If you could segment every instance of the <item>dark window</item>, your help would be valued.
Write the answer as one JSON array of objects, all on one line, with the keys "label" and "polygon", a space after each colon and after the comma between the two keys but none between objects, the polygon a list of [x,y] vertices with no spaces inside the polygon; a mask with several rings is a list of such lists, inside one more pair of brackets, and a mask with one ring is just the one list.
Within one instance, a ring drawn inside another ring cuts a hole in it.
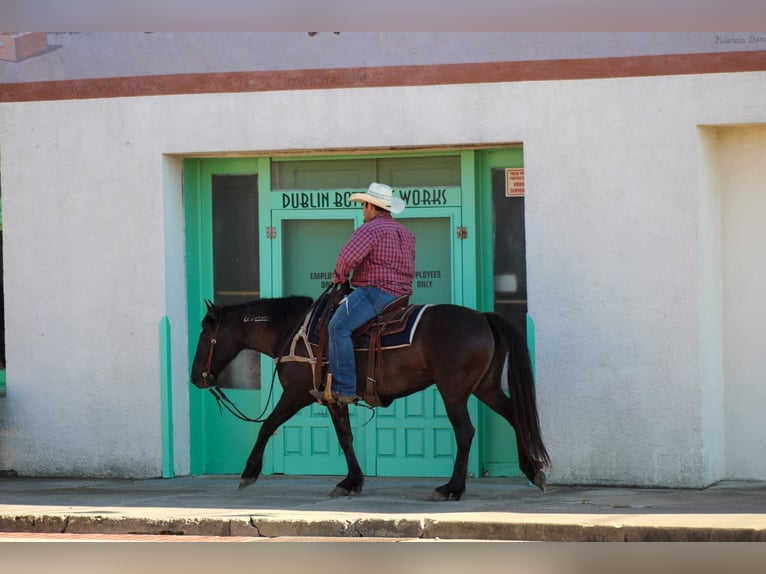
[{"label": "dark window", "polygon": [[505,169],[492,169],[492,185],[494,252],[494,286],[495,310],[522,333],[526,337],[527,292],[526,275],[524,205],[524,196],[507,197],[505,191]]}]

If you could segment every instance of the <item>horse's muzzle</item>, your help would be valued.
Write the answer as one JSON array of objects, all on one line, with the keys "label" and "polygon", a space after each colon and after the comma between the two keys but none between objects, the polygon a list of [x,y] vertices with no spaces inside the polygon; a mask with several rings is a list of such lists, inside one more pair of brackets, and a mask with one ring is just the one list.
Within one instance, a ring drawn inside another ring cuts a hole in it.
[{"label": "horse's muzzle", "polygon": [[191,380],[192,384],[198,388],[203,389],[209,388],[215,386],[215,377],[212,373],[203,372],[201,375],[197,376],[192,375]]}]

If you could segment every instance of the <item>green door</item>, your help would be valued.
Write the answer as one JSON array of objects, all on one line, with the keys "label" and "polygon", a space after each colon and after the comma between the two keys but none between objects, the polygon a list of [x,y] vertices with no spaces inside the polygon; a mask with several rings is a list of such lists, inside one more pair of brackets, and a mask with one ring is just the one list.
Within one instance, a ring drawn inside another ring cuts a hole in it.
[{"label": "green door", "polygon": [[[336,256],[354,230],[362,221],[361,210],[324,210],[319,219],[316,212],[276,210],[272,212],[272,290],[275,296],[306,295],[316,299],[331,282]],[[271,440],[271,472],[290,474],[345,474],[346,464],[326,407],[313,403],[288,420]],[[367,449],[363,448],[365,431],[360,425],[369,418],[366,412],[352,407],[350,416],[359,458],[364,472]],[[274,404],[281,394],[280,387],[275,389]]]},{"label": "green door", "polygon": [[[484,283],[481,296],[480,308],[493,309],[528,337],[528,344],[534,361],[534,335],[532,319],[527,315],[526,252],[524,193],[515,193],[507,176],[516,177],[518,172],[523,169],[523,148],[481,151],[478,158],[480,189],[479,198],[485,232],[481,233],[482,252],[494,254],[492,258],[482,259]],[[482,474],[490,476],[520,476],[515,434],[504,418],[482,404],[480,430],[480,447],[482,462]]]},{"label": "green door", "polygon": [[[233,304],[260,297],[260,277],[259,254],[261,239],[258,231],[259,207],[259,163],[252,159],[186,160],[184,167],[184,185],[187,235],[187,267],[189,300],[190,360],[194,356],[200,322],[205,313],[204,299],[210,299],[219,304]],[[255,440],[258,426],[237,419],[225,412],[220,412],[214,399],[207,391],[190,387],[191,473],[196,474],[224,474],[241,472]],[[230,398],[245,412],[254,417],[261,412],[261,360],[258,353],[244,350],[218,378]]]},{"label": "green door", "polygon": [[[386,476],[447,476],[451,474],[455,451],[454,434],[437,391],[433,388],[399,400],[386,409],[377,409],[373,419],[366,409],[355,407],[350,409],[357,454],[364,474]],[[350,236],[354,228],[362,223],[361,211],[357,206],[345,209],[289,210],[272,210],[272,289],[275,295],[301,294],[317,297],[329,283],[337,254]],[[460,301],[462,286],[460,279],[462,256],[456,229],[460,226],[460,210],[456,207],[412,209],[397,217],[417,236],[416,275],[412,303],[447,303]],[[291,474],[340,474],[345,472],[346,465],[325,406],[313,405],[306,408],[286,423],[272,441],[272,472]],[[475,416],[476,406],[472,400],[472,415]]]},{"label": "green door", "polygon": [[[188,159],[184,161],[184,196],[186,213],[190,351],[193,357],[205,298],[228,304],[254,298],[300,294],[315,298],[328,286],[337,254],[363,217],[358,205],[347,202],[349,195],[371,180],[391,181],[408,206],[397,218],[417,235],[417,255],[413,302],[475,305],[475,266],[476,236],[461,233],[463,225],[473,226],[473,153],[464,151],[460,157],[462,184],[455,184],[455,161],[432,158],[353,159],[337,162],[302,160],[280,162],[267,158],[215,159]],[[372,412],[356,407],[351,409],[356,451],[364,473],[370,476],[450,476],[455,454],[454,434],[437,391],[433,387]],[[325,408],[312,404],[282,426],[268,444],[264,464],[264,473],[311,474],[344,474],[346,466]],[[219,412],[213,398],[206,391],[190,388],[191,472],[197,474],[240,473],[260,427]],[[268,405],[273,362],[269,357],[252,355],[239,358],[226,377],[229,382],[227,393],[251,417],[271,409],[281,388],[277,383]],[[411,187],[424,171],[438,175],[443,162],[452,179],[438,187]],[[469,463],[470,472],[479,472],[479,448],[472,448]],[[479,421],[477,403],[472,397],[468,406],[475,424]],[[312,191],[308,182],[321,182],[320,191]],[[351,178],[348,174],[356,174],[345,186],[337,184],[338,179]],[[427,168],[409,170],[410,160]],[[360,173],[357,165],[370,166],[370,173]]]},{"label": "green door", "polygon": [[[453,429],[446,415],[441,397],[434,386],[394,402],[390,407],[378,410],[375,423],[376,474],[380,476],[449,476],[452,471],[456,447]],[[457,303],[462,302],[462,253],[456,231],[461,224],[460,208],[406,209],[399,218],[416,236],[416,274],[411,302],[424,304]],[[471,417],[475,416],[476,402],[471,399]]]}]

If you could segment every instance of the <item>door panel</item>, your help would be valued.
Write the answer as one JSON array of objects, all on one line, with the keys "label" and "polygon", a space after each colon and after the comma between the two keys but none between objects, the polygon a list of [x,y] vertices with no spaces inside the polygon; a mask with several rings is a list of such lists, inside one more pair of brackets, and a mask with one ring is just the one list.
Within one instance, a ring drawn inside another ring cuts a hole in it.
[{"label": "door panel", "polygon": [[[205,312],[203,300],[209,299],[219,303],[232,303],[257,297],[260,290],[258,239],[257,235],[258,161],[249,159],[231,160],[186,160],[184,167],[185,174],[184,187],[186,208],[189,287],[190,359],[195,353],[199,324]],[[191,472],[195,474],[224,474],[241,472],[254,442],[258,427],[221,412],[212,396],[203,389],[190,388]],[[261,411],[260,360],[257,353],[242,353],[218,378],[227,388],[227,395],[247,414],[254,417]]]},{"label": "door panel", "polygon": [[[483,305],[495,311],[515,327],[523,335],[534,336],[527,325],[533,325],[527,316],[527,296],[524,209],[524,196],[505,194],[506,168],[523,168],[523,150],[519,148],[510,150],[490,150],[482,152],[480,158],[481,171],[480,175],[481,187],[479,194],[485,210],[482,220],[488,225],[482,236],[484,253],[493,253],[492,267],[484,272],[487,279]],[[481,411],[481,421],[482,473],[491,476],[520,476],[515,433],[504,418],[482,404]],[[534,345],[531,338],[528,345]]]},{"label": "door panel", "polygon": [[[452,471],[456,449],[454,432],[445,411],[443,402],[435,386],[398,400],[386,409],[378,409],[375,435],[377,456],[376,473],[380,476],[449,476]],[[407,209],[398,219],[416,235],[416,274],[411,302],[421,304],[458,303],[462,300],[462,282],[458,280],[462,262],[462,251],[456,237],[456,230],[460,223],[460,210],[456,208]],[[475,399],[471,399],[469,406],[472,418],[476,415]]]}]

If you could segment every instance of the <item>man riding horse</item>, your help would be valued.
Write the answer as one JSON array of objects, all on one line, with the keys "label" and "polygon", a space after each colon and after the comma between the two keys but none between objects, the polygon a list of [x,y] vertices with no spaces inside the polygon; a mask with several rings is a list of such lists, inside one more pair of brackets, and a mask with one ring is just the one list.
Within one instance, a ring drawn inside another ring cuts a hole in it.
[{"label": "man riding horse", "polygon": [[[351,285],[355,288],[341,300],[329,323],[328,340],[330,375],[327,385],[331,385],[333,401],[342,404],[356,403],[361,398],[356,391],[357,382],[354,349],[351,336],[353,331],[381,313],[386,306],[397,299],[411,295],[415,269],[415,237],[404,225],[393,219],[392,213],[401,213],[405,205],[401,199],[393,196],[391,186],[373,182],[365,193],[355,193],[350,196],[350,201],[361,202],[365,222],[354,231],[346,245],[340,251],[333,274],[333,283],[338,284],[347,282],[351,273]],[[325,403],[326,392],[313,388],[310,393],[320,402]]]}]

